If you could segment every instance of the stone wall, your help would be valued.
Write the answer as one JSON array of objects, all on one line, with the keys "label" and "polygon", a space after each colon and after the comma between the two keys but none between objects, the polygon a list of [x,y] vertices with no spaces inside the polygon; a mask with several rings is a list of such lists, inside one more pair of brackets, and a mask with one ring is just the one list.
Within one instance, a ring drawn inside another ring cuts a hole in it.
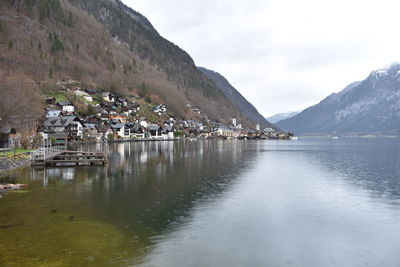
[{"label": "stone wall", "polygon": [[2,172],[18,168],[30,166],[30,160],[28,156],[24,155],[21,156],[11,157],[0,157],[0,172]]}]

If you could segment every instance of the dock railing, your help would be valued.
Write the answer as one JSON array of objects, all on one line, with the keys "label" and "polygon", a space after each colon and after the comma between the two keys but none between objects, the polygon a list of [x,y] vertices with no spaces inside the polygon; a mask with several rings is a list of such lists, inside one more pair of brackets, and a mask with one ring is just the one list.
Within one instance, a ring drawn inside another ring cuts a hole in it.
[{"label": "dock railing", "polygon": [[65,151],[65,147],[63,146],[53,146],[51,147],[43,147],[31,152],[30,153],[31,161],[34,162],[40,160],[46,161],[46,156],[52,153],[61,152],[61,151]]}]

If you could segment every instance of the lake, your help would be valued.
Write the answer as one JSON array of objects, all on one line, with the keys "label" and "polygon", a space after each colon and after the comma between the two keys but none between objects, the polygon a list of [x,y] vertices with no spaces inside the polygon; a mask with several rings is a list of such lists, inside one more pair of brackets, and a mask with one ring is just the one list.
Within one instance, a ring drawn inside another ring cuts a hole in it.
[{"label": "lake", "polygon": [[[116,143],[108,145],[109,161],[108,166],[37,169],[26,168],[0,175],[1,182],[15,182],[28,184],[27,190],[5,193],[0,200],[0,266],[247,266],[396,266],[400,266],[400,139],[361,139],[311,140],[291,141],[189,141],[138,143]],[[101,150],[101,145],[94,145],[84,149]]]}]

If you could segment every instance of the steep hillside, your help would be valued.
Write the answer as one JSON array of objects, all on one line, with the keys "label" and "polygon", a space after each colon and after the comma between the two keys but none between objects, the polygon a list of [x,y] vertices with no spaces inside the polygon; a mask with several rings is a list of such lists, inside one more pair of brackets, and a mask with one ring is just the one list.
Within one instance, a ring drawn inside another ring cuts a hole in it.
[{"label": "steep hillside", "polygon": [[275,128],[275,126],[273,125],[264,118],[251,103],[246,100],[229,82],[225,77],[214,71],[201,67],[198,69],[205,74],[209,78],[220,88],[227,98],[231,100],[238,108],[243,117],[247,117],[254,122],[259,123],[262,128],[270,127]]},{"label": "steep hillside", "polygon": [[28,80],[35,80],[42,90],[51,90],[57,80],[70,79],[82,81],[85,86],[92,86],[130,95],[148,95],[170,106],[170,111],[183,118],[195,116],[186,109],[186,104],[190,103],[200,108],[204,114],[221,121],[227,121],[233,116],[241,116],[238,109],[215,84],[198,70],[191,57],[177,46],[160,36],[147,19],[117,0],[1,0],[0,19],[0,72],[7,76],[22,75]]},{"label": "steep hillside", "polygon": [[307,109],[292,118],[279,122],[278,125],[286,130],[293,131],[299,134],[309,133],[326,134],[377,134],[400,135],[400,64],[394,64],[386,68],[374,71],[363,81],[352,83],[339,93],[330,95],[318,104]]},{"label": "steep hillside", "polygon": [[302,111],[294,111],[296,112],[279,113],[274,115],[267,118],[268,121],[272,123],[277,123],[282,120],[288,119],[300,113]]}]

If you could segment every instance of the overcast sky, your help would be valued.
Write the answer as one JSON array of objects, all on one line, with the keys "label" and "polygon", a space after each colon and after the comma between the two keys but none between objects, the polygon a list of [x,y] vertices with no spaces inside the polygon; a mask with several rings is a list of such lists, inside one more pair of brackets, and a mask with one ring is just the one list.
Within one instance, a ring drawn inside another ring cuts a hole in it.
[{"label": "overcast sky", "polygon": [[268,116],[276,113],[299,110],[315,104],[333,92],[338,92],[354,80],[362,80],[373,70],[400,60],[400,29],[398,19],[400,2],[392,0],[371,1],[367,0],[191,0],[122,0],[125,4],[146,16],[161,35],[187,51],[193,58],[196,64],[216,71],[225,76],[263,115]]}]

